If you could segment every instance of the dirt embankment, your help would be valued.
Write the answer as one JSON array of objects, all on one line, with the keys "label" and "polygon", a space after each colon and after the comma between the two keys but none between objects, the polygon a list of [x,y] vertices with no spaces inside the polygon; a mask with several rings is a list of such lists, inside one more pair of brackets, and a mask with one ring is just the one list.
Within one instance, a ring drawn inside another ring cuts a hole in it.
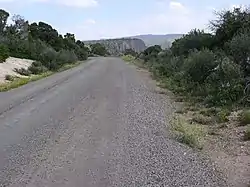
[{"label": "dirt embankment", "polygon": [[15,73],[15,68],[20,69],[20,68],[24,68],[27,69],[33,62],[33,60],[23,59],[11,57],[9,57],[4,63],[0,63],[0,83],[6,82],[5,81],[5,76],[8,75],[16,76],[21,77],[21,75],[16,72]]}]

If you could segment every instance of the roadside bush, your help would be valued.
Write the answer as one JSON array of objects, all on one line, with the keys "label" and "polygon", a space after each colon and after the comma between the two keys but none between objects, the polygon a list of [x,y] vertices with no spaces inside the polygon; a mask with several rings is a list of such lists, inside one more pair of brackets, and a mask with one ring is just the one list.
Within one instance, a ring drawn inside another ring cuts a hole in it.
[{"label": "roadside bush", "polygon": [[44,66],[50,70],[54,69],[59,68],[59,67],[56,61],[57,56],[57,52],[52,48],[48,48],[44,50],[39,56],[38,62],[39,60],[43,65]]},{"label": "roadside bush", "polygon": [[242,112],[240,116],[240,120],[239,118],[240,121],[240,124],[243,125],[245,125],[250,124],[250,110],[246,110]]},{"label": "roadside bush", "polygon": [[204,48],[206,48],[211,49],[213,45],[214,41],[214,38],[212,34],[206,33],[204,31],[197,29],[195,29],[191,31],[186,35],[185,35],[181,38],[174,41],[171,47],[171,50],[175,56],[183,56],[181,55],[188,56],[191,50],[201,50]]},{"label": "roadside bush", "polygon": [[28,69],[31,73],[36,75],[39,74],[43,73],[49,70],[44,66],[43,66],[41,62],[36,61],[32,63],[32,64]]},{"label": "roadside bush", "polygon": [[215,68],[218,66],[218,62],[216,61],[215,54],[211,51],[207,49],[203,49],[205,50],[191,52],[187,59],[185,60],[183,69],[187,77],[189,77],[191,82],[197,83],[199,84],[203,84],[208,76],[209,76],[214,69]]},{"label": "roadside bush", "polygon": [[219,65],[217,67],[206,80],[206,86],[208,91],[208,95],[205,100],[206,104],[219,105],[228,105],[233,103],[239,100],[243,95],[242,75],[240,66],[236,64],[228,58],[226,57],[216,61],[219,61]]},{"label": "roadside bush", "polygon": [[157,60],[154,64],[153,62],[152,69],[153,73],[157,76],[171,77],[172,76],[178,72],[179,72],[183,63],[183,59],[179,57],[175,57],[170,54],[172,53],[165,53],[164,56],[161,57],[157,59]]},{"label": "roadside bush", "polygon": [[135,60],[135,57],[131,55],[126,55],[122,56],[122,58],[124,61],[131,62]]},{"label": "roadside bush", "polygon": [[75,50],[75,54],[77,57],[77,59],[83,61],[81,60],[86,60],[88,58],[88,54],[87,51],[82,49],[83,48],[79,48]]},{"label": "roadside bush", "polygon": [[246,74],[250,72],[250,68],[248,67],[250,62],[250,28],[249,31],[244,31],[246,32],[237,35],[229,42],[226,45],[229,51],[229,53],[233,58],[235,62],[241,65],[241,66],[244,70],[248,70],[249,71],[244,73]]},{"label": "roadside bush", "polygon": [[7,46],[3,44],[0,44],[0,63],[6,62],[5,61],[9,56],[9,50]]},{"label": "roadside bush", "polygon": [[230,111],[225,109],[220,111],[216,114],[216,116],[217,122],[220,123],[228,122],[229,121],[228,116],[230,115]]},{"label": "roadside bush", "polygon": [[5,80],[12,81],[14,81],[14,76],[10,75],[5,75]]},{"label": "roadside bush", "polygon": [[19,68],[15,68],[14,71],[19,74],[24,76],[28,76],[32,73],[27,69],[23,68],[17,69]]},{"label": "roadside bush", "polygon": [[250,139],[250,125],[248,125],[244,135],[244,139],[245,141],[249,141]]},{"label": "roadside bush", "polygon": [[60,66],[67,63],[73,63],[77,61],[78,59],[76,55],[73,51],[66,50],[63,50],[59,51],[57,55],[56,60]]}]

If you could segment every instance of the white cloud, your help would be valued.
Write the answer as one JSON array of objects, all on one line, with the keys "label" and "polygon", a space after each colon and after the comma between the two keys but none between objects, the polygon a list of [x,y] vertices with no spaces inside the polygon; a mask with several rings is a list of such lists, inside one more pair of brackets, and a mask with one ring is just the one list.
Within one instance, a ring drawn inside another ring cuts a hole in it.
[{"label": "white cloud", "polygon": [[169,3],[171,9],[183,9],[184,7],[180,2],[172,1]]},{"label": "white cloud", "polygon": [[[130,36],[140,34],[159,34],[182,33],[186,33],[195,28],[206,29],[208,26],[209,20],[211,19],[212,11],[205,8],[201,10],[194,9],[188,6],[189,5],[184,5],[176,1],[171,1],[161,0],[163,1],[158,1],[148,14],[149,15],[143,15],[134,19],[121,22],[103,22],[99,22],[95,24],[85,24],[89,21],[86,20],[82,26],[77,28],[75,27],[72,32],[76,34],[77,37],[84,40],[92,39],[109,38],[115,38],[119,37]],[[203,16],[196,16],[201,15],[201,11]]]},{"label": "white cloud", "polygon": [[85,24],[91,25],[96,24],[96,21],[93,19],[87,19],[86,21],[85,19]]},{"label": "white cloud", "polygon": [[86,8],[87,7],[94,7],[98,5],[98,2],[95,0],[58,0],[56,1],[58,4],[62,4],[67,6],[78,7]]},{"label": "white cloud", "polygon": [[[77,7],[81,8],[94,7],[98,5],[98,1],[96,0],[25,0],[25,2],[30,2],[28,3],[35,2],[48,3],[52,3],[59,4],[72,7]],[[0,0],[0,2],[16,2],[14,1],[18,2],[18,0]]]}]

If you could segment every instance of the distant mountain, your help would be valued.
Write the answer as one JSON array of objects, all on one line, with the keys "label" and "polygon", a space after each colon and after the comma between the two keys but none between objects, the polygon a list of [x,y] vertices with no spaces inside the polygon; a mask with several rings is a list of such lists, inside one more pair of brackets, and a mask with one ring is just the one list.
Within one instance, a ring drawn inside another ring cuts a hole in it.
[{"label": "distant mountain", "polygon": [[99,43],[103,44],[110,53],[110,54],[115,55],[119,55],[125,52],[126,49],[132,49],[137,52],[141,52],[145,50],[146,48],[146,46],[143,40],[136,38],[119,38],[117,39],[104,39],[100,40],[84,41],[84,43],[88,45],[89,44]]},{"label": "distant mountain", "polygon": [[145,42],[146,46],[160,45],[163,48],[167,48],[171,46],[172,42],[176,39],[182,38],[183,34],[174,34],[158,35],[149,34],[147,35],[142,35],[132,36],[129,38],[135,38],[143,40]]}]

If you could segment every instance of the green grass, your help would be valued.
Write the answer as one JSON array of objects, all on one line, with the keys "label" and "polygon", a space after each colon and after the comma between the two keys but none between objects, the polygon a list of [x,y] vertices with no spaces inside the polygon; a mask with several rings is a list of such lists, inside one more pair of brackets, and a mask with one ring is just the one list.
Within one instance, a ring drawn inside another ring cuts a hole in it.
[{"label": "green grass", "polygon": [[40,79],[48,76],[54,73],[50,72],[47,72],[39,75],[33,75],[29,77],[21,78],[16,78],[12,81],[7,83],[1,84],[0,85],[0,92],[2,92],[10,90],[21,86],[26,84],[30,82],[36,81]]},{"label": "green grass", "polygon": [[171,124],[172,126],[172,130],[175,132],[177,140],[181,143],[183,143],[193,148],[195,148],[202,149],[204,140],[205,132],[204,128],[200,125],[196,124],[191,124],[184,120],[185,119],[178,118]]},{"label": "green grass", "polygon": [[49,71],[38,75],[31,75],[30,77],[20,78],[14,78],[14,80],[10,82],[6,83],[0,84],[0,92],[4,92],[12,89],[17,88],[26,84],[30,82],[36,81],[43,78],[47,77],[57,72],[61,72],[66,70],[77,66],[83,62],[79,61],[75,63],[67,64],[65,65],[55,72],[53,72]]},{"label": "green grass", "polygon": [[76,61],[78,62],[67,64],[66,64],[62,67],[57,70],[56,72],[61,72],[66,70],[69,69],[73,68],[81,64],[82,63],[84,62],[81,61]]},{"label": "green grass", "polygon": [[122,56],[122,59],[127,62],[133,62],[135,59],[135,57],[131,55],[126,55]]}]

